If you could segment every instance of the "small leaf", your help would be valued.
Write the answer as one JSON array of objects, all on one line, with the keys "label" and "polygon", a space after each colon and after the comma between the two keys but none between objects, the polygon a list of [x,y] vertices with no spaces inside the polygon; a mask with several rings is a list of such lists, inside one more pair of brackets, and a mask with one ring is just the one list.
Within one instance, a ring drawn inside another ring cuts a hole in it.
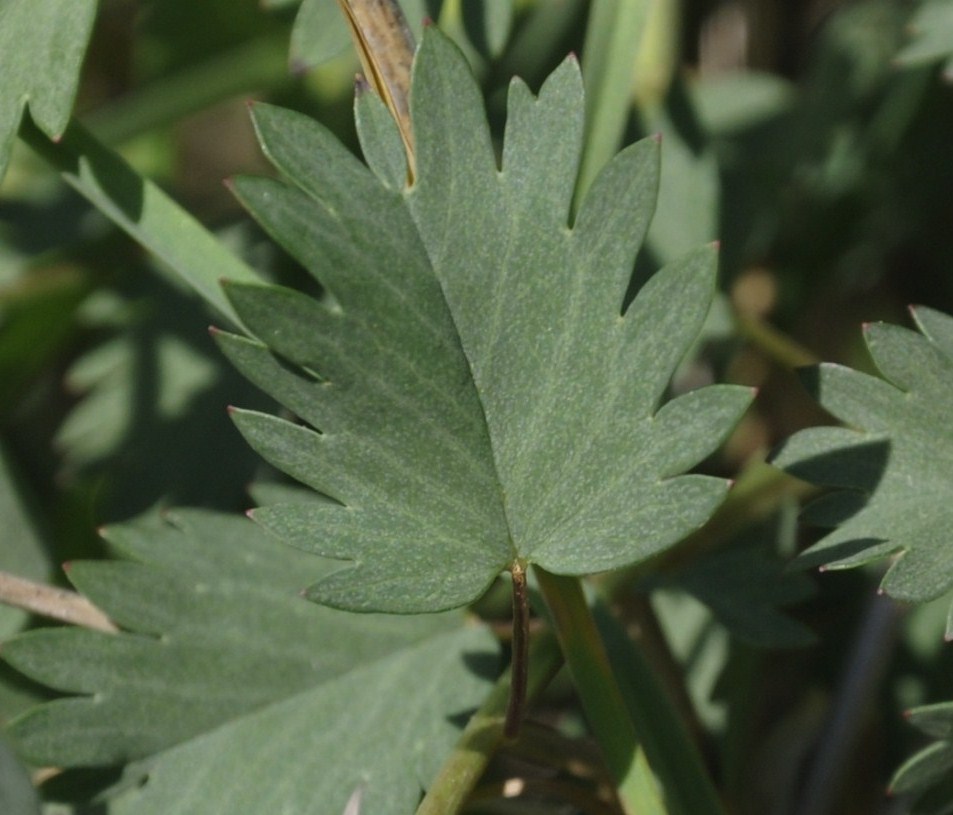
[{"label": "small leaf", "polygon": [[338,503],[257,509],[253,517],[291,543],[352,564],[310,587],[308,597],[340,608],[405,612],[443,609],[470,602],[513,562],[535,563],[555,573],[577,575],[629,565],[673,544],[702,524],[725,494],[727,481],[683,472],[711,454],[746,408],[752,391],[731,385],[707,388],[661,404],[672,373],[700,331],[714,291],[716,257],[712,246],[697,250],[657,272],[623,315],[623,298],[656,201],[659,145],[651,138],[625,149],[596,179],[573,224],[568,223],[584,126],[582,81],[574,59],[565,60],[534,97],[519,79],[511,84],[502,171],[497,168],[478,88],[459,51],[437,31],[427,31],[415,64],[411,101],[419,176],[411,188],[395,183],[392,133],[367,131],[365,149],[381,181],[317,124],[297,114],[264,106],[254,108],[262,148],[287,180],[241,179],[235,191],[264,227],[310,270],[332,296],[327,303],[275,286],[226,285],[229,299],[256,340],[218,334],[222,349],[243,372],[301,418],[303,425],[244,410],[232,414],[241,432],[271,463]]},{"label": "small leaf", "polygon": [[909,758],[895,773],[889,785],[894,794],[912,794],[920,798],[911,810],[916,813],[929,813],[936,815],[953,811],[953,791],[949,787],[950,772],[953,767],[953,701],[911,709],[908,713],[909,722],[923,732],[938,739]]},{"label": "small leaf", "polygon": [[953,319],[938,312],[919,307],[912,312],[921,332],[879,323],[865,328],[865,341],[883,379],[834,365],[822,365],[808,374],[808,386],[826,409],[851,427],[847,428],[812,428],[796,434],[781,446],[773,463],[806,481],[847,490],[826,495],[806,510],[808,519],[837,528],[801,556],[801,564],[848,568],[898,553],[883,581],[882,589],[899,600],[921,602],[937,597],[953,586],[953,555],[948,544],[953,515],[949,498],[953,485],[953,445],[947,407],[953,397]]}]

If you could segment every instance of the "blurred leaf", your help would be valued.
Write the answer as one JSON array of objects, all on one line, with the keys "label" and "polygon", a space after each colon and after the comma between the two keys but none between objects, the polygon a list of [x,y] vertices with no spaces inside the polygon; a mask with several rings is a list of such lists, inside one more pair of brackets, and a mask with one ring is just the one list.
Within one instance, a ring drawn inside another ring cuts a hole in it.
[{"label": "blurred leaf", "polygon": [[950,783],[953,766],[953,701],[911,709],[907,714],[908,720],[919,730],[937,740],[908,759],[895,773],[890,783],[890,789],[895,794],[912,794],[919,799],[911,811],[916,815],[946,815],[953,812],[953,788]]},{"label": "blurred leaf", "polygon": [[0,396],[0,415],[6,415],[21,402],[25,390],[64,353],[76,335],[76,309],[91,288],[90,281],[84,271],[71,264],[31,267],[23,271],[14,282],[0,288],[0,380],[5,384]]},{"label": "blurred leaf", "polygon": [[953,552],[949,544],[949,531],[953,523],[951,468],[953,445],[947,407],[953,397],[953,318],[923,307],[911,309],[920,333],[884,323],[865,325],[864,340],[883,379],[828,363],[809,372],[806,383],[821,405],[849,426],[841,428],[830,427],[812,428],[797,433],[782,445],[772,463],[805,480],[838,489],[809,505],[803,516],[810,522],[835,529],[799,557],[804,566],[824,564],[826,568],[848,568],[897,554],[880,586],[894,598],[912,602],[928,601],[953,587]]},{"label": "blurred leaf", "polygon": [[461,7],[464,28],[469,41],[477,51],[486,57],[492,58],[498,56],[506,45],[513,23],[513,0],[463,0]]},{"label": "blurred leaf", "polygon": [[31,118],[48,137],[57,138],[65,131],[76,95],[80,70],[91,32],[97,5],[96,0],[4,0],[0,5],[0,91],[0,181],[3,177],[24,109],[29,104]]},{"label": "blurred leaf", "polygon": [[115,811],[154,812],[338,812],[355,786],[364,781],[374,812],[407,812],[456,732],[449,718],[477,705],[489,684],[465,664],[479,665],[494,640],[478,628],[461,629],[459,614],[402,618],[344,614],[303,602],[296,592],[301,583],[329,570],[320,560],[270,541],[246,519],[195,511],[184,511],[106,529],[106,537],[124,560],[75,563],[68,574],[78,587],[126,631],[117,635],[74,629],[43,629],[21,635],[5,644],[4,658],[19,670],[72,696],[34,708],[11,724],[9,731],[22,755],[35,762],[66,767],[104,766],[147,758],[128,771],[148,779],[144,788],[120,800]]},{"label": "blurred leaf", "polygon": [[[52,565],[42,536],[37,528],[32,512],[28,509],[23,492],[24,488],[14,471],[14,465],[4,447],[0,445],[0,528],[4,529],[0,557],[0,569],[21,577],[43,582],[50,577]],[[0,642],[22,627],[28,615],[20,610],[0,605]]]},{"label": "blurred leaf", "polygon": [[65,376],[68,389],[80,398],[61,424],[55,441],[63,456],[61,475],[70,486],[78,481],[98,482],[96,517],[128,518],[160,502],[199,504],[223,509],[241,506],[245,487],[254,475],[256,460],[238,441],[224,411],[227,403],[257,398],[255,391],[223,363],[205,329],[207,315],[202,306],[140,268],[119,289],[101,289],[84,304],[83,314],[87,327],[106,333],[105,338],[78,357]]},{"label": "blurred leaf", "polygon": [[26,767],[18,760],[5,739],[0,738],[0,811],[6,815],[40,815],[41,810],[39,800]]},{"label": "blurred leaf", "polygon": [[948,79],[953,78],[953,4],[948,0],[924,0],[914,14],[908,24],[910,40],[895,57],[897,63],[904,66],[944,61],[943,73]]},{"label": "blurred leaf", "polygon": [[[338,607],[407,612],[433,611],[470,602],[518,558],[559,574],[584,574],[634,563],[674,543],[701,525],[725,494],[722,479],[682,473],[717,447],[752,398],[749,388],[718,386],[693,391],[659,407],[672,372],[702,327],[714,291],[715,255],[708,246],[658,271],[622,317],[622,299],[652,210],[657,182],[657,143],[648,139],[621,153],[594,183],[572,230],[566,228],[582,129],[582,86],[575,60],[565,60],[534,98],[522,82],[512,84],[502,173],[497,171],[478,90],[458,51],[432,28],[425,35],[414,69],[414,122],[420,177],[410,192],[389,189],[314,122],[287,111],[259,106],[254,115],[265,151],[290,182],[244,178],[236,190],[264,226],[325,284],[339,306],[331,308],[287,288],[228,285],[229,297],[258,342],[220,334],[221,347],[243,372],[306,422],[306,427],[247,410],[233,413],[240,430],[269,462],[341,504],[267,507],[254,512],[257,520],[296,546],[354,563],[308,589],[310,598]],[[367,154],[391,153],[393,133],[382,144],[363,143]]]},{"label": "blurred leaf", "polygon": [[658,201],[647,239],[648,244],[661,263],[668,263],[697,246],[718,239],[720,189],[719,172],[716,157],[694,107],[694,103],[681,82],[676,82],[669,95],[665,106],[646,116],[646,129],[659,132],[661,140],[661,168]]},{"label": "blurred leaf", "polygon": [[773,551],[775,540],[794,533],[795,515],[782,513],[771,521],[751,530],[730,546],[701,554],[674,574],[661,579],[661,584],[679,587],[707,605],[733,636],[746,643],[765,648],[787,648],[808,645],[816,640],[809,629],[783,612],[783,607],[804,601],[814,593],[814,583],[803,574],[786,570],[786,562]]}]

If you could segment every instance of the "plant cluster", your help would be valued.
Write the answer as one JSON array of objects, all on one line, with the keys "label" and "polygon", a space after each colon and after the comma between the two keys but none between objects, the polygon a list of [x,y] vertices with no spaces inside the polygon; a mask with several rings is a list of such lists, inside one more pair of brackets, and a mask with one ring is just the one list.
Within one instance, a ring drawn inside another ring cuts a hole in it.
[{"label": "plant cluster", "polygon": [[0,372],[0,810],[4,815],[600,813],[635,815],[953,814],[953,561],[953,432],[953,296],[948,191],[953,180],[953,1],[829,3],[777,5],[773,3],[291,0],[137,3],[132,0],[0,0]]}]

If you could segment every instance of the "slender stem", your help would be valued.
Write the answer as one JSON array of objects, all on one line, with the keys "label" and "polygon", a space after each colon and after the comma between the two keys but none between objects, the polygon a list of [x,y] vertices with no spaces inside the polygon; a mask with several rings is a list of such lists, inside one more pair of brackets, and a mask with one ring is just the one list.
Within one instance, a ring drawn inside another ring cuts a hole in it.
[{"label": "slender stem", "polygon": [[633,66],[641,48],[647,20],[652,3],[648,0],[592,0],[582,55],[582,72],[585,79],[586,101],[586,137],[577,184],[575,206],[579,204],[592,181],[618,149],[632,105],[631,95]]},{"label": "slender stem", "polygon": [[787,368],[798,368],[816,364],[819,360],[815,354],[770,324],[756,317],[735,313],[736,327],[739,333],[771,359]]},{"label": "slender stem", "polygon": [[513,631],[511,650],[511,679],[510,692],[505,721],[504,736],[508,739],[515,738],[518,734],[525,702],[528,673],[528,643],[529,609],[525,568],[519,561],[514,561],[511,570],[512,579]]},{"label": "slender stem", "polygon": [[[489,761],[504,741],[504,714],[510,693],[510,672],[506,671],[499,679],[482,706],[471,718],[452,752],[431,784],[415,815],[452,815],[459,811],[483,774]],[[529,667],[526,688],[527,697],[532,698],[542,690],[561,665],[561,653],[555,638],[545,631],[530,644],[528,663]]]},{"label": "slender stem", "polygon": [[216,55],[203,62],[134,90],[82,117],[85,124],[99,139],[108,144],[117,144],[154,128],[168,125],[225,99],[252,92],[258,92],[287,84],[290,80],[287,55],[288,47],[286,32],[261,36]]},{"label": "slender stem", "polygon": [[51,140],[25,116],[18,134],[27,144],[61,173],[66,181],[131,237],[164,262],[209,303],[233,321],[235,325],[241,325],[219,283],[224,278],[247,282],[260,282],[261,278],[229,250],[211,233],[156,185],[139,175],[120,157],[106,147],[74,119],[57,143]]},{"label": "slender stem", "polygon": [[0,570],[0,603],[63,622],[110,633],[115,633],[119,630],[112,621],[86,598],[76,592],[31,581]]},{"label": "slender stem", "polygon": [[578,579],[554,575],[536,567],[538,582],[551,613],[555,630],[594,734],[602,747],[608,769],[614,780],[623,810],[630,815],[664,815],[667,811],[659,795],[659,791],[601,640]]}]

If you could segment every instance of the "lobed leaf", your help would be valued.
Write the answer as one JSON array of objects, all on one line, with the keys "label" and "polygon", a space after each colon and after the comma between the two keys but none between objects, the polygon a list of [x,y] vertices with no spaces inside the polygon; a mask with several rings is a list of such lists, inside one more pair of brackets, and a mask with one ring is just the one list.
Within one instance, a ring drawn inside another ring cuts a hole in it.
[{"label": "lobed leaf", "polygon": [[750,402],[751,390],[732,386],[704,389],[662,405],[672,373],[700,331],[714,292],[716,256],[712,246],[695,251],[657,272],[623,313],[626,289],[655,206],[660,145],[651,138],[625,149],[599,174],[571,225],[570,214],[583,133],[583,88],[576,60],[568,58],[534,96],[519,79],[511,83],[502,167],[498,169],[479,90],[460,52],[438,32],[428,29],[415,62],[411,103],[418,175],[413,187],[405,188],[394,128],[385,123],[379,103],[359,94],[356,113],[369,170],[318,124],[290,111],[257,105],[253,117],[264,151],[285,179],[239,179],[235,192],[269,233],[304,264],[330,295],[323,302],[280,287],[226,284],[229,300],[254,339],[218,333],[219,344],[238,368],[298,416],[302,424],[243,410],[232,413],[241,432],[268,461],[336,503],[274,506],[254,511],[255,519],[295,545],[351,564],[309,588],[308,597],[339,608],[402,612],[435,611],[468,603],[513,562],[536,563],[555,573],[577,575],[631,564],[675,543],[704,522],[725,493],[727,481],[683,472],[714,451]]},{"label": "lobed leaf", "polygon": [[919,332],[884,324],[867,325],[863,336],[883,379],[834,365],[822,365],[808,374],[808,384],[822,405],[851,428],[813,428],[796,434],[781,446],[773,462],[804,480],[845,490],[826,495],[805,510],[807,519],[835,529],[800,557],[802,564],[846,568],[897,554],[882,583],[883,590],[898,599],[920,603],[938,596],[953,586],[953,556],[947,539],[953,516],[948,496],[953,488],[953,438],[949,426],[947,406],[953,394],[953,318],[923,307],[912,310]]},{"label": "lobed leaf", "polygon": [[[351,713],[341,715],[341,705],[328,707],[362,739],[372,738],[358,722],[361,708],[380,702],[379,685],[371,700],[357,691],[357,676],[364,676],[368,687],[391,676],[390,657],[418,648],[487,650],[488,635],[461,631],[459,615],[404,618],[347,615],[303,602],[297,593],[302,583],[328,571],[328,566],[316,558],[268,540],[256,526],[243,519],[190,510],[169,515],[166,521],[144,520],[108,528],[107,538],[125,560],[75,563],[68,573],[75,584],[125,631],[118,635],[67,628],[37,629],[4,642],[3,658],[29,677],[70,695],[29,710],[10,724],[9,732],[22,755],[35,764],[74,767],[114,765],[142,759],[179,746],[195,761],[230,727],[254,742],[254,748],[290,764],[287,753],[318,737],[300,732],[296,740],[276,729],[266,733],[248,722],[267,720],[279,709],[292,718],[313,703],[315,713],[331,687],[351,687]],[[421,706],[416,726],[406,728],[407,738],[415,738],[453,711],[434,706],[427,721],[422,699],[406,692],[404,702]],[[441,663],[467,689],[460,704],[477,704],[479,681],[447,655]],[[221,755],[233,775],[244,775],[243,755],[253,746],[239,743]],[[354,757],[355,772],[371,772],[383,757]],[[152,764],[159,776],[166,761],[164,752]],[[435,669],[430,682],[441,683],[443,668]],[[426,747],[439,752],[449,741]],[[421,682],[420,693],[435,692]]]}]

